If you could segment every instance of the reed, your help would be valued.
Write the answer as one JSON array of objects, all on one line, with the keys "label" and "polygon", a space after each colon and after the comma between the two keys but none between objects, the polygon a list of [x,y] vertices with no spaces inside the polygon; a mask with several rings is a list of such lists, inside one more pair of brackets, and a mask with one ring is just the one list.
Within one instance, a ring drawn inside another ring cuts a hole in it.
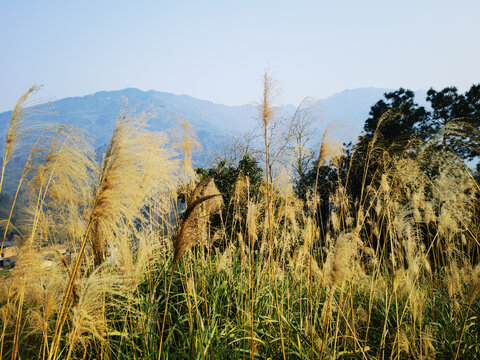
[{"label": "reed", "polygon": [[[259,111],[265,177],[258,185],[233,163],[229,169],[223,162],[199,179],[192,173],[193,148],[184,144],[173,152],[168,136],[148,131],[148,116],[137,116],[127,111],[121,112],[102,162],[98,164],[84,133],[65,125],[45,126],[31,144],[10,141],[11,154],[3,158],[9,160],[19,152],[29,153],[2,235],[15,226],[18,260],[14,269],[0,273],[0,357],[56,359],[93,358],[113,359],[194,357],[199,358],[318,359],[329,358],[392,359],[477,358],[480,354],[478,312],[480,308],[479,263],[478,184],[469,168],[450,149],[439,146],[442,136],[423,144],[411,138],[406,150],[393,152],[385,146],[380,130],[394,115],[386,113],[365,152],[346,154],[329,140],[332,128],[327,126],[311,171],[313,185],[302,199],[292,188],[292,168],[307,151],[294,148],[296,124],[285,122],[283,137],[278,135],[274,116],[272,78],[266,73]],[[449,124],[442,131],[462,135],[467,126]],[[185,125],[180,142],[197,138]],[[354,198],[350,186],[353,179],[362,186]],[[13,223],[13,208],[21,210],[22,217]],[[177,197],[178,189],[186,190],[183,205]],[[321,176],[326,169],[330,172],[328,185]]]}]

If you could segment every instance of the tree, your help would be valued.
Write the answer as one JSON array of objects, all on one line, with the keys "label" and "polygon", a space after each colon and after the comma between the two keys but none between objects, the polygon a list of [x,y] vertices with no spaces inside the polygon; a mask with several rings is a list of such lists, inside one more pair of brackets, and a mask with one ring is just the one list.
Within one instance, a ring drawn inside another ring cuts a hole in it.
[{"label": "tree", "polygon": [[388,147],[394,144],[403,144],[413,136],[419,136],[418,128],[423,126],[428,119],[428,112],[422,107],[415,103],[413,91],[400,88],[399,90],[384,94],[385,100],[382,99],[372,106],[369,114],[370,116],[366,121],[364,127],[365,134],[362,141],[370,141],[376,132],[380,133],[382,144]]},{"label": "tree", "polygon": [[296,180],[303,182],[307,174],[309,167],[315,156],[313,151],[309,147],[314,135],[314,123],[321,119],[321,104],[318,100],[311,98],[305,98],[297,108],[292,118],[292,129],[295,146],[292,154],[295,160],[293,164],[293,169]]},{"label": "tree", "polygon": [[[263,178],[263,172],[258,163],[257,159],[244,155],[237,165],[226,165],[224,162],[216,168],[211,168],[207,169],[197,168],[197,175],[202,178],[216,172],[217,174],[214,179],[215,184],[222,195],[224,203],[222,214],[228,234],[232,227],[232,221],[235,209],[232,205],[232,200],[235,195],[235,187],[238,181],[242,178],[248,178],[249,186],[249,197],[252,199],[258,196],[259,189]],[[214,218],[211,223],[213,227],[219,227],[221,224],[220,218]],[[237,209],[237,211],[245,212],[245,216],[241,216],[242,222],[246,217],[246,204],[242,204],[242,209]]]},{"label": "tree", "polygon": [[479,155],[477,150],[480,146],[480,140],[475,131],[480,127],[480,84],[472,86],[465,94],[459,94],[456,87],[448,87],[438,92],[431,88],[427,93],[427,99],[431,104],[432,109],[430,125],[430,136],[443,128],[441,145],[443,148],[448,147],[464,160],[470,160]]},{"label": "tree", "polygon": [[[257,160],[247,155],[245,155],[239,162],[237,165],[222,166],[217,175],[215,178],[215,182],[217,187],[222,194],[225,205],[229,204],[234,194],[236,181],[237,182],[241,176],[248,177],[250,185],[250,196],[256,196],[263,178],[263,171],[260,167]],[[207,170],[198,170],[196,171],[205,174],[209,174],[213,171],[213,167]]]},{"label": "tree", "polygon": [[342,162],[344,168],[339,169],[340,173],[346,174],[345,179],[347,190],[352,197],[356,200],[362,197],[363,190],[375,180],[376,176],[382,173],[386,164],[385,160],[401,155],[415,147],[420,139],[426,139],[430,135],[425,132],[429,119],[429,113],[422,107],[415,103],[413,91],[401,88],[396,91],[384,94],[384,98],[372,106],[369,115],[371,116],[365,121],[364,132],[356,143],[347,147],[345,158]]}]

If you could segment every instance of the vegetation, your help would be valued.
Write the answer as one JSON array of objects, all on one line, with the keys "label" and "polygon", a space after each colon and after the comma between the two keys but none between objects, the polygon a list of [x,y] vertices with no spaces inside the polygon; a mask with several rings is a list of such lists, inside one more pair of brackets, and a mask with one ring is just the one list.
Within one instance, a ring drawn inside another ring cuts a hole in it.
[{"label": "vegetation", "polygon": [[[210,169],[192,169],[192,155],[199,143],[190,125],[183,119],[172,143],[166,135],[147,131],[147,118],[122,111],[101,163],[97,163],[91,146],[77,128],[63,125],[39,127],[33,140],[22,135],[30,124],[23,104],[34,88],[19,100],[8,131],[0,184],[9,160],[20,153],[29,155],[14,198],[1,198],[10,208],[4,212],[2,250],[10,228],[14,228],[19,257],[14,269],[0,275],[0,358],[85,359],[225,359],[232,358],[283,359],[472,359],[480,357],[480,299],[479,186],[471,167],[478,155],[479,85],[462,95],[453,88],[428,92],[431,111],[416,105],[411,91],[400,89],[374,105],[359,141],[341,148],[332,143],[328,126],[316,151],[310,145],[310,124],[316,119],[315,102],[306,99],[291,118],[277,119],[274,104],[274,82],[266,73],[259,112],[261,146],[239,148],[238,163],[224,159]],[[67,246],[66,254],[58,250],[59,243]]]}]

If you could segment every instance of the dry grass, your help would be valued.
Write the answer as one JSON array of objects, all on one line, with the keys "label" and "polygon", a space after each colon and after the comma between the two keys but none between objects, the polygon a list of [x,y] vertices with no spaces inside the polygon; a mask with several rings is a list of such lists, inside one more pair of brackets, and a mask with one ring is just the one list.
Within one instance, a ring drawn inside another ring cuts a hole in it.
[{"label": "dry grass", "polygon": [[[148,132],[147,117],[121,113],[101,164],[96,164],[91,146],[77,129],[61,125],[45,128],[35,143],[30,143],[30,156],[19,183],[13,206],[21,207],[24,215],[16,245],[19,253],[16,266],[0,280],[0,358],[101,358],[105,359],[194,357],[199,358],[328,358],[397,359],[474,358],[480,354],[478,311],[480,287],[478,205],[478,185],[467,166],[448,150],[436,151],[434,141],[415,148],[415,153],[390,154],[381,144],[381,138],[375,134],[364,159],[364,169],[378,166],[369,183],[365,177],[358,202],[348,192],[349,174],[338,174],[329,197],[325,224],[319,210],[326,200],[313,191],[304,202],[296,197],[292,188],[291,167],[297,159],[289,159],[289,144],[273,144],[270,136],[274,122],[272,79],[265,73],[263,98],[259,110],[264,139],[265,176],[257,191],[252,191],[252,180],[242,174],[232,187],[231,203],[224,204],[216,183],[221,180],[219,169],[195,182],[190,161],[196,137],[184,122],[181,155],[169,152],[165,135]],[[338,171],[338,146],[329,146],[328,129],[318,150],[316,182],[322,165]],[[30,92],[20,100],[3,160],[6,164],[20,148],[14,134],[21,134],[21,106]],[[176,190],[183,186],[187,191],[186,206],[180,216]],[[459,127],[447,127],[446,131],[462,131]],[[1,222],[8,228],[11,218]],[[379,124],[390,120],[388,113]],[[68,250],[61,254],[58,244]]]},{"label": "dry grass", "polygon": [[206,224],[211,215],[219,211],[222,205],[221,195],[215,185],[213,181],[215,174],[211,174],[200,181],[195,187],[190,198],[177,234],[174,249],[173,267],[175,267],[185,251],[196,243],[202,243],[206,235]]}]

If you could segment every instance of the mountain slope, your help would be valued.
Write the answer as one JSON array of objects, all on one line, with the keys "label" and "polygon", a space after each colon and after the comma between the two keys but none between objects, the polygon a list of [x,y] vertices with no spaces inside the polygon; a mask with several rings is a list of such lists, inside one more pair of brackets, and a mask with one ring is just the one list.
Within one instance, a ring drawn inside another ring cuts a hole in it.
[{"label": "mountain slope", "polygon": [[[37,116],[38,121],[61,122],[78,126],[85,129],[91,133],[96,146],[102,145],[108,141],[118,114],[128,99],[128,107],[135,108],[137,112],[148,110],[154,113],[151,122],[152,130],[159,130],[164,131],[176,126],[179,119],[185,118],[203,135],[207,132],[213,135],[224,135],[230,132],[239,132],[251,129],[256,123],[256,111],[254,105],[229,106],[218,104],[184,95],[176,95],[168,93],[153,91],[143,91],[131,88],[115,91],[103,91],[90,95],[66,98],[38,106],[44,113]],[[361,129],[371,106],[389,89],[367,88],[346,90],[322,100],[324,111],[324,122],[339,121],[344,122],[350,127]],[[4,131],[12,112],[0,113],[0,130]],[[284,108],[291,112],[294,106],[289,105]]]},{"label": "mountain slope", "polygon": [[[41,113],[35,117],[39,121],[68,123],[84,129],[91,135],[95,147],[100,147],[109,141],[117,116],[128,100],[127,108],[133,109],[138,113],[146,111],[153,115],[150,122],[152,131],[169,131],[178,125],[178,120],[184,118],[192,124],[204,149],[204,154],[201,160],[206,161],[205,154],[214,149],[229,135],[249,130],[257,125],[256,116],[256,110],[254,105],[228,106],[197,99],[186,95],[177,95],[155,91],[143,91],[132,88],[128,88],[117,91],[103,91],[81,97],[73,97],[61,99],[47,104],[40,105],[36,107]],[[361,131],[365,120],[368,116],[370,107],[384,95],[390,89],[368,88],[345,90],[321,101],[323,106],[323,121],[317,128],[322,128],[326,124],[334,121],[341,124],[340,129],[342,140],[353,140]],[[11,112],[0,113],[0,131],[4,133],[11,116]],[[287,105],[282,110],[287,113],[292,113],[296,107],[292,105]]]},{"label": "mountain slope", "polygon": [[[74,125],[87,131],[94,145],[101,153],[110,139],[116,119],[123,108],[131,109],[135,113],[148,112],[151,116],[151,130],[168,132],[178,126],[178,120],[184,118],[192,124],[204,151],[194,155],[195,164],[199,166],[208,166],[212,159],[212,155],[216,153],[232,134],[240,134],[257,126],[255,105],[228,106],[197,99],[186,95],[178,95],[155,91],[143,91],[132,88],[115,91],[103,91],[80,97],[69,97],[34,107],[37,114],[34,119],[41,122],[58,122]],[[328,123],[335,122],[339,124],[334,131],[337,139],[343,142],[353,141],[362,131],[364,122],[368,117],[370,107],[391,89],[367,88],[345,90],[320,101],[323,109],[323,115],[319,124],[314,124],[315,130],[312,138],[313,142],[320,142],[323,130]],[[18,173],[22,167],[20,163],[15,162],[9,165],[18,169],[7,174],[11,181],[6,179],[5,192],[14,191]],[[4,135],[11,117],[11,111],[0,113],[0,133]],[[296,106],[286,105],[281,110],[283,114],[293,114]],[[416,100],[424,106],[425,91],[420,91]]]}]

